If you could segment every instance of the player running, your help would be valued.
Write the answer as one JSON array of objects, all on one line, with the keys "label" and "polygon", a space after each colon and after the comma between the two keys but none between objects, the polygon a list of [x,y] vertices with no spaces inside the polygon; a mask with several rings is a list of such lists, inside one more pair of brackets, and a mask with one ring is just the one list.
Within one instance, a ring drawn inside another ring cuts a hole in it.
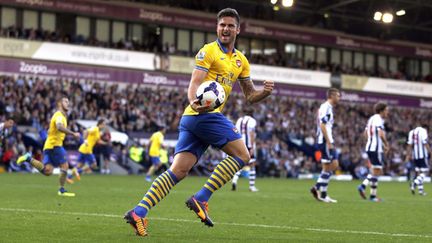
[{"label": "player running", "polygon": [[366,151],[371,164],[372,172],[362,183],[362,184],[358,186],[358,190],[362,198],[366,199],[365,191],[370,181],[370,195],[369,199],[374,202],[379,202],[382,200],[377,197],[378,180],[378,176],[382,174],[383,168],[383,164],[382,160],[383,154],[388,152],[390,148],[385,135],[384,126],[384,119],[388,117],[389,111],[387,105],[383,103],[378,103],[374,105],[375,114],[369,118],[366,128],[364,133],[367,138]]},{"label": "player running", "polygon": [[151,177],[155,171],[156,171],[160,168],[162,164],[160,158],[160,151],[162,146],[163,148],[164,135],[166,131],[165,127],[160,127],[159,131],[153,133],[149,140],[149,149],[148,153],[150,158],[151,166],[147,172],[146,177],[146,181],[151,182],[152,182]]},{"label": "player running", "polygon": [[105,127],[106,123],[106,119],[98,119],[96,126],[90,128],[85,130],[83,134],[84,142],[80,145],[79,150],[78,164],[76,168],[77,172],[73,174],[77,176],[77,180],[81,180],[79,174],[82,174],[82,172],[87,170],[87,167],[90,171],[96,169],[97,169],[97,162],[94,154],[93,153],[93,149],[96,144],[106,144],[106,142],[101,139],[101,132]]},{"label": "player running", "polygon": [[327,101],[321,104],[318,112],[317,123],[317,139],[318,147],[321,152],[321,158],[322,170],[316,184],[310,190],[310,191],[316,200],[328,203],[337,203],[337,200],[330,198],[327,194],[328,184],[333,171],[336,170],[339,164],[336,152],[334,146],[334,141],[332,131],[334,120],[333,108],[339,103],[341,95],[338,89],[330,88],[327,92]]},{"label": "player running", "polygon": [[66,135],[71,135],[78,139],[80,138],[80,134],[67,129],[67,113],[70,109],[69,104],[69,99],[64,96],[57,100],[57,110],[52,117],[49,126],[48,135],[43,148],[43,162],[33,159],[31,153],[26,153],[18,158],[17,163],[19,165],[25,161],[29,163],[41,173],[49,177],[53,172],[54,167],[60,167],[60,174],[59,181],[60,187],[58,193],[59,196],[67,196],[72,197],[76,195],[73,193],[67,192],[64,187],[67,175],[67,171],[69,166],[66,157],[66,152],[63,146],[63,141]]},{"label": "player running", "polygon": [[240,19],[236,10],[227,8],[220,11],[217,16],[217,40],[205,45],[195,57],[196,65],[192,75],[188,90],[189,104],[184,112],[179,125],[179,136],[175,151],[174,161],[170,168],[155,179],[150,188],[135,208],[126,213],[125,218],[139,236],[147,236],[147,212],[164,198],[177,183],[183,179],[210,145],[217,147],[223,150],[228,156],[216,166],[212,174],[201,190],[187,200],[186,204],[189,209],[193,210],[205,225],[213,227],[213,223],[208,214],[208,202],[212,194],[229,181],[250,159],[250,154],[244,142],[232,123],[221,113],[225,104],[214,110],[206,106],[201,106],[196,98],[196,90],[202,82],[213,80],[218,82],[223,86],[227,99],[237,79],[247,100],[251,104],[261,101],[271,94],[274,86],[273,81],[264,81],[263,90],[256,90],[250,76],[250,69],[249,62],[243,54],[234,48],[236,37],[240,32]]},{"label": "player running", "polygon": [[[250,107],[245,107],[245,115],[239,118],[236,123],[236,128],[240,133],[246,145],[248,150],[251,157],[248,166],[250,167],[249,174],[249,191],[254,192],[260,191],[255,187],[256,171],[255,167],[256,163],[256,127],[257,123],[255,119],[252,117],[253,113],[253,109]],[[234,176],[232,180],[232,190],[235,191],[237,187],[237,183],[242,170],[239,170]]]},{"label": "player running", "polygon": [[407,144],[408,144],[407,150],[406,161],[409,161],[412,157],[415,167],[416,177],[411,183],[410,189],[414,196],[416,187],[418,187],[419,194],[424,196],[427,194],[424,192],[423,183],[424,179],[429,171],[428,157],[428,153],[432,155],[432,151],[430,146],[428,143],[428,132],[427,134],[428,125],[425,121],[421,126],[417,127],[409,132]]}]

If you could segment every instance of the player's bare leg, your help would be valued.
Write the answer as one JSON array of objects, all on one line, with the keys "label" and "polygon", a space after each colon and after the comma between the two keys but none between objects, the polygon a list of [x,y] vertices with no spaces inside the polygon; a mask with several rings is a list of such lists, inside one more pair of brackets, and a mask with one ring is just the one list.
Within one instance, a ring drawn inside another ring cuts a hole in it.
[{"label": "player's bare leg", "polygon": [[60,164],[60,173],[59,180],[60,188],[58,192],[58,195],[61,196],[74,197],[75,195],[75,193],[71,193],[66,191],[64,188],[65,183],[67,178],[67,171],[69,167],[69,165],[66,161],[66,163]]},{"label": "player's bare leg", "polygon": [[151,182],[151,177],[155,172],[156,171],[160,168],[162,164],[160,163],[156,165],[151,165],[151,166],[146,174],[146,180],[149,182]]}]

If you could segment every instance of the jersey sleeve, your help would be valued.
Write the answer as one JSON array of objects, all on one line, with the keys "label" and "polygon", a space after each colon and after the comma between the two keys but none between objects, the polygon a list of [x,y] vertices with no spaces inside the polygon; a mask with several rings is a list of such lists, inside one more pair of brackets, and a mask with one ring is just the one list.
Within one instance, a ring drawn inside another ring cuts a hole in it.
[{"label": "jersey sleeve", "polygon": [[257,123],[255,119],[251,119],[248,123],[248,127],[250,131],[255,131],[256,125]]},{"label": "jersey sleeve", "polygon": [[162,144],[164,139],[164,136],[161,134],[159,134],[158,139],[159,144]]},{"label": "jersey sleeve", "polygon": [[95,135],[96,133],[96,127],[92,127],[94,128],[89,128],[87,131],[89,136],[90,135]]},{"label": "jersey sleeve", "polygon": [[330,113],[329,115],[328,110],[324,105],[322,105],[319,110],[318,114],[320,122],[320,123],[324,123],[325,124],[329,121],[330,117]]},{"label": "jersey sleeve", "polygon": [[243,63],[242,64],[243,68],[241,72],[238,77],[238,80],[241,81],[249,81],[250,79],[250,65],[248,60],[246,59],[248,58],[243,57],[242,60]]},{"label": "jersey sleeve", "polygon": [[62,124],[64,127],[66,123],[65,120],[66,120],[64,116],[62,115],[57,115],[55,118],[55,122],[56,126],[58,124]]},{"label": "jersey sleeve", "polygon": [[375,119],[374,118],[373,123],[372,125],[378,129],[383,130],[384,130],[384,121],[381,119]]},{"label": "jersey sleeve", "polygon": [[413,131],[410,131],[408,135],[407,145],[408,143],[408,145],[412,145],[413,143],[412,135]]},{"label": "jersey sleeve", "polygon": [[422,131],[423,135],[422,133],[423,137],[422,135],[422,142],[421,140],[422,144],[427,144],[428,142],[427,143],[428,139],[428,135],[426,130],[424,130]]},{"label": "jersey sleeve", "polygon": [[210,45],[204,45],[206,46],[202,47],[195,57],[195,69],[201,70],[207,72],[214,60],[214,57],[209,46]]}]

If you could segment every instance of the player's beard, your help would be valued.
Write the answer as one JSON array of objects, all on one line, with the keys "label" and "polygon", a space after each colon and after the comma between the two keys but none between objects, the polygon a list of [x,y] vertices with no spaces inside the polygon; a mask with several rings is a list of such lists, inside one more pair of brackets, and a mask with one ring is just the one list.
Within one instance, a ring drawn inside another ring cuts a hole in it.
[{"label": "player's beard", "polygon": [[69,111],[69,107],[62,105],[62,107],[63,111],[67,114]]},{"label": "player's beard", "polygon": [[229,45],[235,42],[236,37],[235,35],[231,33],[229,36],[224,36],[221,34],[219,38],[219,40],[222,44],[227,45]]}]

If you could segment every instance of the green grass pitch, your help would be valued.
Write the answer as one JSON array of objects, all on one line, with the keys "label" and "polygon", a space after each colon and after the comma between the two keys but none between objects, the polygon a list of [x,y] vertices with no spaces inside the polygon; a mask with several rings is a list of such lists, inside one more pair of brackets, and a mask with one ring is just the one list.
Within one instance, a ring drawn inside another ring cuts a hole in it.
[{"label": "green grass pitch", "polygon": [[329,194],[340,202],[336,204],[326,204],[315,201],[309,193],[309,188],[315,183],[309,180],[257,179],[258,194],[249,192],[246,179],[240,179],[237,192],[230,191],[230,184],[214,194],[210,202],[210,214],[216,225],[212,228],[205,227],[190,210],[185,207],[184,202],[191,195],[201,188],[207,178],[189,177],[179,183],[163,201],[149,213],[149,236],[144,239],[134,235],[132,228],[122,220],[123,214],[137,203],[149,186],[142,176],[114,176],[84,175],[81,181],[67,187],[78,195],[74,198],[64,198],[56,195],[58,176],[45,177],[40,175],[8,174],[0,174],[0,242],[136,242],[144,240],[156,242],[325,242],[432,242],[432,193],[430,185],[426,183],[425,190],[431,194],[424,197],[411,195],[407,183],[379,183],[379,195],[385,200],[379,204],[359,199],[356,189],[357,182],[340,182],[330,181]]}]

